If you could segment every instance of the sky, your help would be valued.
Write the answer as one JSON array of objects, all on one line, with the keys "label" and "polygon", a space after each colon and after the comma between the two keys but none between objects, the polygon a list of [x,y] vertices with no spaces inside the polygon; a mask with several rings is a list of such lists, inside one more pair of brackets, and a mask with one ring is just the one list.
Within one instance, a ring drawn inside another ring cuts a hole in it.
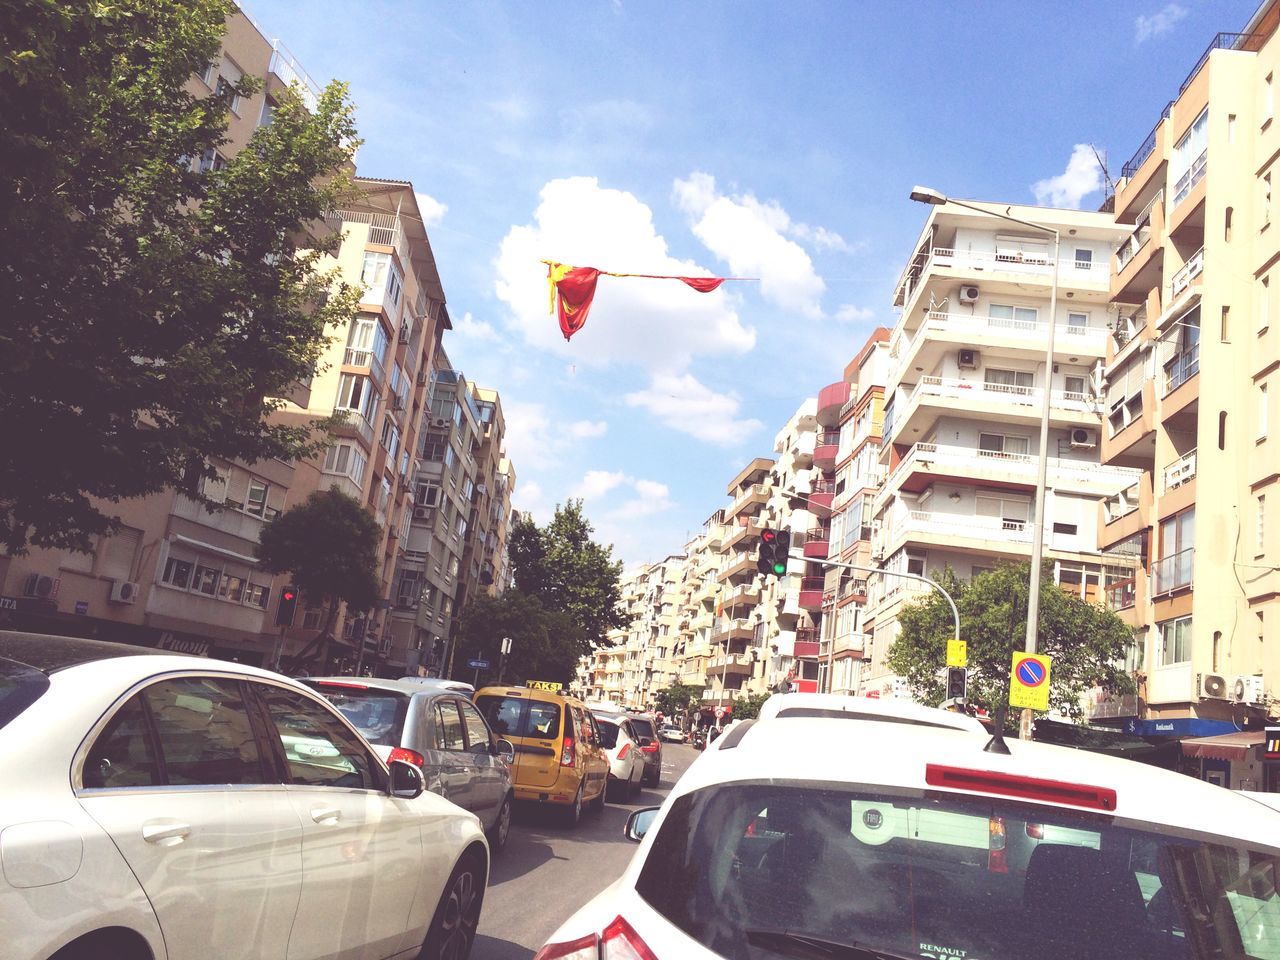
[{"label": "sky", "polygon": [[[726,485],[755,456],[772,456],[775,436],[804,400],[837,379],[877,325],[894,326],[893,290],[928,211],[907,198],[916,183],[956,197],[1096,209],[1104,195],[1099,153],[1115,179],[1216,33],[1243,29],[1257,0],[886,2],[795,0],[475,0],[469,1],[245,0],[245,7],[270,37],[282,39],[317,82],[345,81],[358,111],[360,175],[412,181],[420,200],[454,328],[444,339],[451,362],[469,378],[500,393],[508,427],[506,446],[518,478],[514,504],[544,523],[567,497],[580,497],[598,538],[630,566],[678,552],[712,512],[727,504]],[[704,295],[678,282],[602,277],[586,326],[567,344],[550,314],[544,259],[620,272],[751,278]]]}]

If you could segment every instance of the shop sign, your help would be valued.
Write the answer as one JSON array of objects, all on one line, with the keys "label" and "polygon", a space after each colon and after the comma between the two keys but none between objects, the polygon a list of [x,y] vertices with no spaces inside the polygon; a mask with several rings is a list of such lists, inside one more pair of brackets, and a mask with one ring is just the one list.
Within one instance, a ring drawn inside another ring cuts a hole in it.
[{"label": "shop sign", "polygon": [[1263,760],[1268,763],[1275,764],[1280,764],[1280,726],[1267,726],[1265,730]]},{"label": "shop sign", "polygon": [[202,640],[178,636],[170,632],[166,632],[161,635],[159,647],[169,651],[207,657],[209,650],[209,642]]}]

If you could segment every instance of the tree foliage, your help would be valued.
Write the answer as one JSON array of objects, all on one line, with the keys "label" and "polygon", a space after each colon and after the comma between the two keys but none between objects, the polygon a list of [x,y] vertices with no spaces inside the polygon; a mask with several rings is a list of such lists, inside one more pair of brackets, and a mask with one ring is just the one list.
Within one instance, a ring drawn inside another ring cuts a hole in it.
[{"label": "tree foliage", "polygon": [[743,698],[735,699],[732,704],[732,717],[739,720],[754,719],[758,718],[761,709],[766,700],[771,696],[767,693],[753,693]]},{"label": "tree foliage", "polygon": [[580,645],[577,654],[587,653],[605,641],[608,630],[626,625],[626,618],[618,609],[621,562],[612,560],[612,546],[603,546],[592,539],[593,528],[582,512],[582,502],[579,498],[557,506],[552,522],[541,528],[529,514],[516,515],[507,542],[516,587],[524,593],[538,598],[545,608],[566,613],[576,627]]},{"label": "tree foliage", "polygon": [[695,709],[700,705],[703,688],[676,682],[655,693],[654,698],[657,709],[668,717],[683,717],[687,711]]},{"label": "tree foliage", "polygon": [[320,269],[320,256],[341,241],[323,228],[323,215],[350,196],[355,129],[344,85],[331,84],[311,112],[296,90],[283,92],[271,117],[223,167],[200,172],[201,158],[224,146],[230,103],[261,88],[253,76],[200,98],[186,91],[196,69],[216,56],[233,4],[226,0],[13,0],[0,8],[0,281],[6,319],[0,322],[0,418],[8,434],[0,454],[0,547],[16,554],[30,545],[87,549],[91,538],[116,526],[108,504],[177,486],[193,491],[200,474],[213,475],[209,457],[250,461],[313,455],[324,441],[328,423],[283,422],[273,416],[292,385],[309,377],[328,340],[327,329],[356,315],[359,294]]},{"label": "tree foliage", "polygon": [[[1036,652],[1051,656],[1050,705],[1075,717],[1080,716],[1082,695],[1094,685],[1115,693],[1133,693],[1134,681],[1118,667],[1134,637],[1131,629],[1114,612],[1058,587],[1053,581],[1051,563],[1044,564],[1040,581],[1040,627]],[[937,578],[953,598],[959,610],[961,638],[967,641],[969,699],[994,710],[1008,704],[1009,680],[1013,653],[1024,649],[1030,564],[1006,564],[964,582],[948,568]],[[934,593],[905,606],[899,617],[902,632],[888,653],[888,667],[907,680],[916,699],[935,706],[945,697],[946,642],[954,636],[954,618],[944,598]]]},{"label": "tree foliage", "polygon": [[281,514],[262,528],[257,554],[263,569],[273,574],[288,573],[309,603],[324,602],[328,608],[319,636],[330,638],[340,603],[345,602],[351,611],[371,610],[379,598],[380,588],[378,574],[381,530],[371,513],[356,500],[335,489],[314,492],[304,502]]},{"label": "tree foliage", "polygon": [[566,613],[549,609],[536,597],[513,588],[496,597],[481,593],[473,596],[461,613],[455,634],[454,675],[466,678],[466,661],[473,658],[487,660],[491,665],[483,674],[485,679],[497,679],[501,642],[504,637],[512,638],[511,653],[505,658],[502,682],[520,684],[529,679],[556,681],[569,686],[574,677],[582,645],[577,627]]}]

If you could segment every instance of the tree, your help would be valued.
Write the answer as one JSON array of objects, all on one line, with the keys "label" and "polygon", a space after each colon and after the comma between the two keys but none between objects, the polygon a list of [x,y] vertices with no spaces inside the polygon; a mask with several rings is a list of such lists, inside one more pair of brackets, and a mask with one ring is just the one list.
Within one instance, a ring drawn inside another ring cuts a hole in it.
[{"label": "tree", "polygon": [[19,554],[31,545],[86,550],[93,536],[116,528],[109,504],[176,486],[199,498],[198,479],[215,475],[209,457],[250,462],[312,456],[327,442],[328,421],[286,423],[274,415],[292,385],[309,377],[328,340],[327,329],[356,315],[359,294],[320,269],[321,257],[342,239],[324,226],[324,214],[350,196],[355,129],[344,85],[331,83],[311,112],[296,90],[282,92],[269,122],[220,167],[199,162],[224,145],[230,103],[261,88],[253,76],[201,98],[186,92],[195,66],[215,58],[233,5],[227,0],[12,1],[0,9],[0,296],[7,320],[0,322],[0,417],[7,434],[0,456],[0,549]]},{"label": "tree", "polygon": [[349,611],[367,611],[379,600],[380,587],[378,573],[381,530],[371,513],[356,500],[337,490],[323,490],[311,494],[304,502],[281,514],[262,528],[257,554],[263,569],[272,574],[288,573],[309,603],[324,602],[327,609],[317,638],[292,660],[295,667],[325,653],[341,603],[346,602]]},{"label": "tree", "polygon": [[765,702],[771,695],[767,693],[753,693],[743,698],[734,700],[732,706],[732,718],[742,720],[758,718],[760,710]]},{"label": "tree", "polygon": [[590,539],[594,529],[582,513],[582,500],[570,500],[564,505],[557,505],[553,519],[546,527],[539,527],[530,514],[520,514],[514,519],[508,539],[508,549],[516,587],[524,593],[537,597],[547,609],[565,612],[577,628],[580,642],[579,654],[587,653],[604,642],[608,631],[626,625],[627,619],[618,608],[622,563],[612,559],[612,546],[605,547]]},{"label": "tree", "polygon": [[703,691],[703,687],[684,684],[678,682],[654,693],[654,700],[658,710],[668,717],[686,719],[689,711],[693,710],[700,706]]},{"label": "tree", "polygon": [[[1053,583],[1051,562],[1044,564],[1040,581],[1040,628],[1036,652],[1051,656],[1050,706],[1079,718],[1081,696],[1094,685],[1115,693],[1134,693],[1134,680],[1118,667],[1133,639],[1132,630],[1113,612]],[[1024,648],[1029,564],[1007,564],[967,581],[960,580],[949,567],[937,578],[955,600],[960,616],[961,638],[967,641],[969,698],[993,711],[1007,704],[1012,655]],[[908,681],[915,696],[923,702],[937,706],[945,696],[946,642],[954,636],[954,619],[946,600],[936,592],[906,606],[898,617],[902,632],[888,652],[887,666]]]},{"label": "tree", "polygon": [[576,626],[566,613],[547,609],[537,597],[513,589],[495,597],[479,594],[473,596],[461,613],[455,634],[454,671],[463,676],[466,661],[473,658],[487,660],[491,665],[485,673],[496,680],[502,638],[512,638],[511,653],[505,658],[503,681],[518,684],[530,679],[558,681],[568,686],[574,677],[582,644]]}]

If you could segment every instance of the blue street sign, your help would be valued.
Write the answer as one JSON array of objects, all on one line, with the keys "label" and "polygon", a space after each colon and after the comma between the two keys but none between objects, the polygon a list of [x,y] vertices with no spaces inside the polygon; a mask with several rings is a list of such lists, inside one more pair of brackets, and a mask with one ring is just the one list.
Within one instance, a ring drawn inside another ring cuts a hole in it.
[{"label": "blue street sign", "polygon": [[1034,687],[1042,683],[1045,678],[1045,671],[1042,664],[1034,660],[1026,659],[1019,663],[1017,669],[1018,678],[1024,685]]},{"label": "blue street sign", "polygon": [[468,662],[468,667],[475,669],[486,669],[490,667],[490,662],[482,659],[470,659]]}]

